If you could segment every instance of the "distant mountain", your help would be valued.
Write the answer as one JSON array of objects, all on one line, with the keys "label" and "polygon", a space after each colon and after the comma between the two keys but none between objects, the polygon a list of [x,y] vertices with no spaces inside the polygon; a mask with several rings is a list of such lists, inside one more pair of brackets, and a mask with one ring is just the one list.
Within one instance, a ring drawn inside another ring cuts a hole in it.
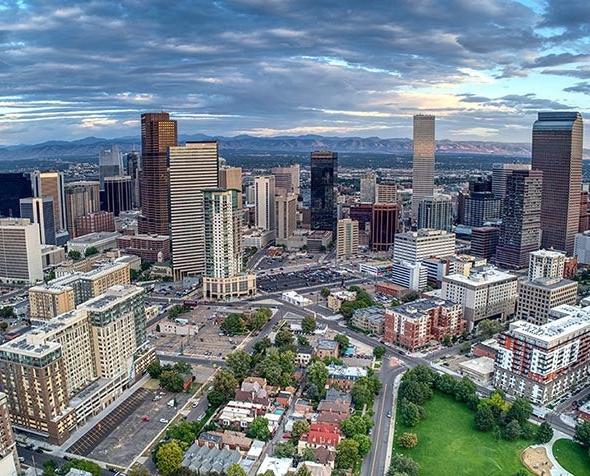
[{"label": "distant mountain", "polygon": [[[219,140],[221,149],[275,152],[304,152],[323,149],[346,153],[367,153],[412,154],[412,140],[405,138],[384,139],[377,137],[331,137],[316,135],[257,137],[246,135],[230,137],[211,137],[199,134],[195,135],[180,136],[180,141],[202,140],[215,138]],[[51,159],[93,158],[98,156],[99,151],[116,144],[123,151],[140,150],[140,142],[138,137],[124,137],[109,139],[94,137],[88,137],[79,140],[67,141],[50,141],[32,145],[19,145],[0,147],[0,160]],[[474,141],[460,141],[442,140],[437,142],[438,153],[459,154],[472,154],[530,157],[531,150],[529,144]]]}]

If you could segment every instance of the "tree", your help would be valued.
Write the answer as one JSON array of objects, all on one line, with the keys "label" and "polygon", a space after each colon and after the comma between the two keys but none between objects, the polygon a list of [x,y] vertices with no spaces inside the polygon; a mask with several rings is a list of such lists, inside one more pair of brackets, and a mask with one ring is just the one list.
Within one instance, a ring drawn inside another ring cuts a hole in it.
[{"label": "tree", "polygon": [[398,473],[406,474],[408,476],[419,476],[419,467],[418,463],[414,461],[411,457],[396,453],[392,456],[391,465],[389,469],[388,476],[393,476]]},{"label": "tree", "polygon": [[375,358],[379,360],[382,359],[386,352],[386,348],[383,346],[376,346],[373,350],[373,354]]},{"label": "tree", "polygon": [[371,439],[369,436],[362,434],[357,434],[352,437],[358,444],[358,452],[360,457],[363,458],[369,453],[371,446]]},{"label": "tree", "polygon": [[100,466],[96,463],[90,461],[74,459],[74,460],[69,461],[60,468],[59,473],[66,474],[73,468],[85,471],[89,473],[93,476],[101,476],[101,470]]},{"label": "tree", "polygon": [[399,414],[400,422],[406,426],[411,427],[415,426],[420,420],[420,407],[416,404],[412,402],[405,399],[401,399],[399,407]]},{"label": "tree", "polygon": [[349,347],[350,343],[349,339],[346,335],[342,334],[338,334],[334,339],[339,344],[341,352]]},{"label": "tree", "polygon": [[85,257],[87,257],[95,255],[99,253],[98,249],[92,245],[85,250]]},{"label": "tree", "polygon": [[208,400],[210,404],[216,407],[230,400],[234,395],[238,383],[234,376],[229,370],[221,369],[215,375],[213,383],[213,388],[208,395]]},{"label": "tree", "polygon": [[272,311],[267,308],[259,308],[251,314],[247,321],[246,325],[249,331],[257,331],[263,328],[268,321],[272,315]]},{"label": "tree", "polygon": [[356,414],[349,417],[341,422],[341,429],[345,436],[350,438],[356,435],[367,435],[369,431],[372,426],[372,419],[367,415],[356,415]]},{"label": "tree", "polygon": [[368,407],[373,403],[374,395],[370,387],[366,383],[359,379],[354,384],[351,391],[352,400],[354,404],[356,409],[362,409],[365,405]]},{"label": "tree", "polygon": [[6,319],[15,318],[16,314],[13,307],[11,306],[3,306],[0,310],[0,317]]},{"label": "tree", "polygon": [[517,397],[512,403],[507,413],[506,417],[508,421],[513,420],[517,420],[522,426],[530,418],[533,412],[532,406],[529,401],[525,398]]},{"label": "tree", "polygon": [[275,347],[282,347],[292,345],[294,340],[293,335],[291,331],[288,327],[282,327],[278,332],[275,337]]},{"label": "tree", "polygon": [[415,447],[418,443],[418,439],[416,434],[415,433],[407,432],[403,432],[398,438],[398,443],[401,447],[409,449]]},{"label": "tree", "polygon": [[0,324],[0,331],[4,332],[8,329],[9,325],[6,321],[1,321]]},{"label": "tree", "polygon": [[404,398],[419,405],[423,404],[432,397],[432,389],[425,383],[413,379],[407,380],[402,380],[399,389],[399,394],[400,398]]},{"label": "tree", "polygon": [[167,429],[166,435],[167,439],[180,441],[189,445],[193,443],[197,435],[197,428],[192,424],[185,420],[179,423],[172,426]]},{"label": "tree", "polygon": [[325,364],[321,361],[315,361],[308,367],[306,372],[308,381],[314,385],[315,385],[322,397],[323,396],[329,373]]},{"label": "tree", "polygon": [[478,406],[474,419],[475,426],[478,430],[486,432],[492,430],[496,424],[496,420],[494,415],[488,402],[482,401]]},{"label": "tree", "polygon": [[274,456],[281,458],[291,458],[296,454],[297,450],[294,443],[290,441],[286,441],[288,442],[283,442],[276,444],[274,451]]},{"label": "tree", "polygon": [[300,436],[310,431],[310,425],[308,421],[306,420],[297,420],[293,425],[292,431],[291,434],[292,439],[297,440],[301,437]]},{"label": "tree", "polygon": [[266,354],[258,366],[258,370],[261,375],[266,378],[269,384],[275,386],[283,386],[283,387],[291,385],[293,381],[293,374],[295,370],[295,354],[291,351],[279,352],[278,348],[268,348]]},{"label": "tree", "polygon": [[316,320],[313,316],[307,316],[303,318],[302,323],[302,329],[303,333],[308,334],[312,334],[316,329],[317,325]]},{"label": "tree", "polygon": [[457,382],[457,380],[451,376],[443,373],[436,376],[434,383],[434,387],[438,390],[446,394],[450,395],[454,395]]},{"label": "tree", "polygon": [[182,377],[174,370],[166,370],[161,372],[160,377],[160,385],[165,389],[171,392],[176,393],[181,392],[184,387],[184,381]]},{"label": "tree", "polygon": [[476,386],[468,377],[464,377],[456,383],[455,388],[455,396],[456,400],[463,402],[468,402],[471,397],[476,394]]},{"label": "tree", "polygon": [[76,261],[81,259],[81,254],[79,251],[71,250],[68,253],[68,257],[73,260]]},{"label": "tree", "polygon": [[167,476],[180,467],[183,459],[183,452],[179,444],[175,439],[169,442],[162,444],[158,449],[155,456],[155,463],[158,470],[163,476]]},{"label": "tree", "polygon": [[310,470],[307,466],[300,466],[295,473],[295,476],[312,476],[312,474]]},{"label": "tree", "polygon": [[54,476],[56,475],[56,471],[58,468],[57,463],[53,460],[48,460],[43,463],[43,476]]},{"label": "tree", "polygon": [[481,336],[487,339],[498,333],[502,328],[501,323],[495,321],[489,320],[483,320],[478,324],[477,329],[477,333]]},{"label": "tree", "polygon": [[246,352],[242,350],[237,350],[227,355],[225,361],[227,365],[235,377],[238,381],[242,381],[249,374],[251,369],[252,359],[250,355]]},{"label": "tree", "polygon": [[537,443],[541,444],[545,444],[551,441],[553,437],[554,432],[552,427],[546,422],[542,422],[537,429],[535,439]]},{"label": "tree", "polygon": [[239,465],[239,464],[235,463],[231,465],[230,465],[227,470],[226,472],[226,476],[247,476],[247,474],[243,468]]},{"label": "tree", "polygon": [[329,288],[325,287],[324,286],[321,290],[321,295],[323,298],[327,298],[330,294],[331,292]]},{"label": "tree", "polygon": [[271,433],[268,427],[269,423],[265,417],[257,416],[252,422],[247,432],[247,436],[251,438],[263,441],[267,441],[271,438]]},{"label": "tree", "polygon": [[240,335],[244,334],[246,329],[244,319],[242,314],[231,313],[225,318],[220,327],[222,331],[231,336]]},{"label": "tree", "polygon": [[135,464],[131,469],[128,474],[128,476],[150,476],[150,473],[148,469],[144,466],[140,464]]},{"label": "tree", "polygon": [[518,420],[514,419],[509,422],[505,427],[503,433],[504,438],[508,440],[515,440],[521,437],[521,426]]},{"label": "tree", "polygon": [[590,447],[590,422],[584,422],[576,425],[574,439],[579,442],[582,446],[586,447]]},{"label": "tree", "polygon": [[308,338],[302,335],[298,335],[300,336],[297,336],[297,344],[300,346],[307,346],[309,345],[309,341]]},{"label": "tree", "polygon": [[302,460],[305,461],[316,462],[316,458],[314,450],[312,448],[306,447],[303,451],[301,457]]},{"label": "tree", "polygon": [[352,469],[360,458],[359,451],[359,446],[358,442],[353,439],[346,438],[341,441],[338,445],[336,450],[336,467],[339,469]]}]

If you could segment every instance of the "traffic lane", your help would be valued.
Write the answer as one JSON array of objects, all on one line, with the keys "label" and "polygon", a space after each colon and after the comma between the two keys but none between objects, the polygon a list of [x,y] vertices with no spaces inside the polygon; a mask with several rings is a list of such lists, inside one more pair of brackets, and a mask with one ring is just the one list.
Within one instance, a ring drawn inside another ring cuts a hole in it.
[{"label": "traffic lane", "polygon": [[[39,453],[33,450],[17,445],[17,450],[19,457],[23,458],[23,462],[21,464],[36,468],[37,470],[38,476],[42,476],[43,472],[43,464],[48,461],[54,461],[60,467],[67,463],[67,460],[48,453]],[[113,476],[118,473],[113,471],[101,468],[101,476]],[[33,460],[35,464],[33,466]]]}]

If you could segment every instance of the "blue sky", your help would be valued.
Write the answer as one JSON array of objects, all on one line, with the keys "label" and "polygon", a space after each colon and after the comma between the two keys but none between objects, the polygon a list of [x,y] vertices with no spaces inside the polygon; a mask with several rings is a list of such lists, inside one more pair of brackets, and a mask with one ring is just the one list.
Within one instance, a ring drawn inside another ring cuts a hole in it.
[{"label": "blue sky", "polygon": [[590,124],[590,0],[365,0],[205,0],[41,1],[0,1],[0,144],[32,143],[55,139],[74,139],[89,136],[113,137],[138,134],[141,111],[168,110],[179,120],[180,133],[277,135],[316,134],[397,137],[411,136],[411,115],[421,111],[437,115],[437,137],[459,140],[530,141],[530,129],[538,110],[570,109],[582,111]]}]

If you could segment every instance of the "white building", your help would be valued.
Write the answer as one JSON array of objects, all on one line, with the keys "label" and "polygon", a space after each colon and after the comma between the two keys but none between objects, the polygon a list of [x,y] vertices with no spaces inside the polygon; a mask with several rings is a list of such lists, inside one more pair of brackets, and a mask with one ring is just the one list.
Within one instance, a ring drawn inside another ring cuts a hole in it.
[{"label": "white building", "polygon": [[538,278],[563,278],[566,257],[564,253],[558,251],[542,249],[529,254],[528,280],[531,281]]},{"label": "white building", "polygon": [[374,203],[376,200],[376,180],[377,178],[375,172],[371,171],[362,174],[360,180],[360,203]]},{"label": "white building", "polygon": [[391,279],[393,283],[404,287],[414,291],[421,291],[427,288],[428,270],[421,262],[412,263],[405,261],[394,261],[391,273]]},{"label": "white building", "polygon": [[482,267],[480,268],[473,268],[468,276],[461,274],[454,274],[443,277],[442,286],[442,297],[447,300],[462,304],[465,318],[471,328],[483,319],[491,319],[504,321],[514,314],[516,305],[518,281],[517,276],[504,272],[492,267]]},{"label": "white building", "polygon": [[266,230],[276,230],[275,213],[275,177],[271,175],[272,176],[257,176],[254,183],[255,189],[255,204],[256,208],[255,213],[255,223],[256,227]]},{"label": "white building", "polygon": [[397,261],[406,261],[410,263],[415,263],[429,257],[437,257],[441,258],[445,257],[454,256],[456,249],[455,238],[455,234],[442,230],[422,229],[415,232],[408,232],[395,235],[393,258]]},{"label": "white building", "polygon": [[303,296],[294,291],[286,291],[282,293],[281,299],[286,302],[301,307],[308,306],[314,303],[310,299]]},{"label": "white building", "polygon": [[43,279],[43,268],[38,224],[32,224],[28,219],[4,218],[0,220],[0,280],[10,282],[24,282],[33,284]]},{"label": "white building", "polygon": [[579,264],[590,265],[590,230],[575,235],[574,256],[576,256]]}]

